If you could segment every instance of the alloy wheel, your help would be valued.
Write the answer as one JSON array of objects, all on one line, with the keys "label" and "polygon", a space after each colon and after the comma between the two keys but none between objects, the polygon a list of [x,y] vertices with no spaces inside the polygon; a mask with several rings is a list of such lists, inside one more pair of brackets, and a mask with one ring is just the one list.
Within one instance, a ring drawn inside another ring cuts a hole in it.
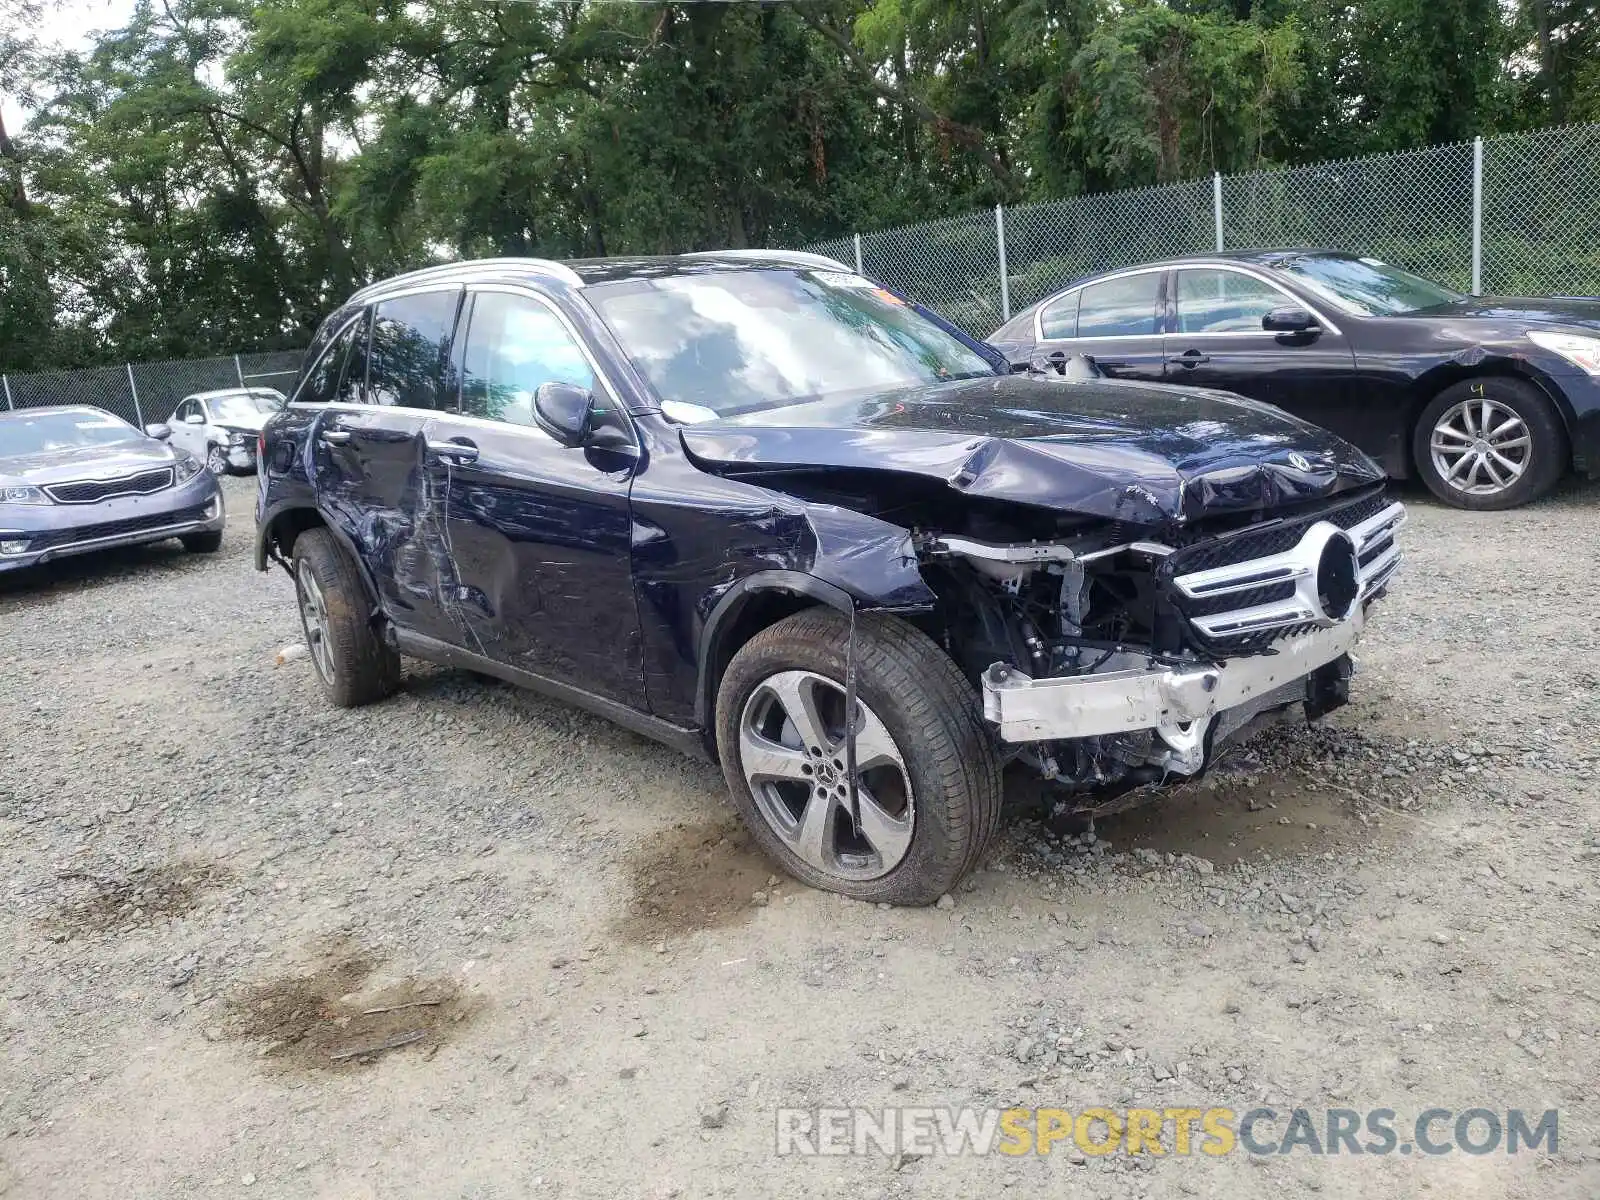
[{"label": "alloy wheel", "polygon": [[901,863],[910,848],[916,816],[906,760],[881,719],[858,698],[856,708],[856,815],[852,815],[845,730],[845,689],[813,671],[787,671],[772,675],[755,688],[744,706],[739,725],[739,760],[759,813],[788,850],[815,869],[842,880],[863,881],[881,878]]},{"label": "alloy wheel", "polygon": [[213,445],[208,448],[206,459],[206,466],[213,475],[223,475],[227,469],[227,461],[220,446]]},{"label": "alloy wheel", "polygon": [[1441,415],[1430,435],[1430,453],[1434,469],[1448,486],[1467,495],[1489,496],[1504,492],[1522,478],[1532,459],[1532,437],[1526,422],[1507,405],[1485,397],[1473,397],[1452,406]]},{"label": "alloy wheel", "polygon": [[312,660],[324,681],[331,684],[334,680],[335,670],[326,605],[322,591],[308,562],[303,560],[297,566],[295,580],[305,635]]}]

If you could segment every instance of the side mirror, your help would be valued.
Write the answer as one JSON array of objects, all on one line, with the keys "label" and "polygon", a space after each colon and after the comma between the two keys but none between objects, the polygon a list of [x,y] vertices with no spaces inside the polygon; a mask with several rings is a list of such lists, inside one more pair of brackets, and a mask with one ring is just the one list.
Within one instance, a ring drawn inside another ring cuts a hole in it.
[{"label": "side mirror", "polygon": [[589,438],[594,416],[594,397],[590,391],[567,383],[547,382],[539,385],[534,398],[534,418],[537,425],[564,447],[573,448],[584,445]]},{"label": "side mirror", "polygon": [[159,441],[167,441],[172,435],[172,431],[169,425],[165,423],[153,423],[145,426],[146,435]]},{"label": "side mirror", "polygon": [[184,417],[184,423],[194,425],[204,425],[205,419],[201,414],[195,413],[191,413]]},{"label": "side mirror", "polygon": [[1265,331],[1281,333],[1304,333],[1314,331],[1319,328],[1312,314],[1305,309],[1294,307],[1281,307],[1268,312],[1262,319],[1262,327]]}]

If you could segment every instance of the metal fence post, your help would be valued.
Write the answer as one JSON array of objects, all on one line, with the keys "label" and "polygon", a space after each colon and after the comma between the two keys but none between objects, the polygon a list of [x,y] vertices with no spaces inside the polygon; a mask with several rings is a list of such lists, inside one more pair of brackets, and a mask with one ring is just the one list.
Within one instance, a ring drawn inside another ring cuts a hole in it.
[{"label": "metal fence post", "polygon": [[235,353],[233,358],[240,389],[245,389],[245,379],[242,372],[242,368],[239,355]]},{"label": "metal fence post", "polygon": [[865,275],[863,264],[862,245],[860,233],[858,232],[853,235],[854,254],[856,273],[859,275]]},{"label": "metal fence post", "polygon": [[1483,208],[1483,138],[1479,136],[1474,139],[1473,158],[1472,231],[1472,262],[1471,267],[1472,283],[1471,290],[1474,295],[1482,295],[1482,230]]},{"label": "metal fence post", "polygon": [[136,416],[136,424],[142,428],[144,423],[136,384],[131,362],[125,365]]},{"label": "metal fence post", "polygon": [[1003,205],[997,204],[995,208],[995,217],[1002,317],[1002,321],[1009,321],[1011,315],[1010,306],[1006,240]]},{"label": "metal fence post", "polygon": [[3,388],[4,396],[8,410],[14,410],[9,384],[9,378],[5,375],[0,373],[0,388]]},{"label": "metal fence post", "polygon": [[1215,239],[1215,248],[1220,254],[1224,249],[1223,190],[1221,172],[1214,172],[1213,183],[1213,196]]}]

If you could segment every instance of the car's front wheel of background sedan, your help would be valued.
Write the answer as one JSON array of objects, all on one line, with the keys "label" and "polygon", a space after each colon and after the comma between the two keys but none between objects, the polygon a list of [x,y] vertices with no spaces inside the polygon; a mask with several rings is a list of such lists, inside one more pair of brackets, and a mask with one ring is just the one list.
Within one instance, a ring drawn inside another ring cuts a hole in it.
[{"label": "car's front wheel of background sedan", "polygon": [[293,546],[293,574],[304,635],[313,668],[329,700],[338,707],[354,707],[378,701],[393,692],[400,681],[399,655],[379,638],[372,626],[372,610],[353,563],[327,529],[311,529],[300,534]]},{"label": "car's front wheel of background sedan", "polygon": [[850,621],[832,609],[816,608],[791,616],[756,635],[733,656],[718,689],[716,728],[720,759],[734,800],[759,845],[791,874],[809,885],[867,901],[909,905],[931,904],[974,868],[998,826],[1002,776],[993,744],[984,726],[976,690],[938,645],[908,623],[881,614],[858,615],[854,632],[857,694],[854,811],[850,786],[845,720]]},{"label": "car's front wheel of background sedan", "polygon": [[1423,410],[1414,433],[1414,455],[1422,480],[1437,497],[1454,507],[1482,511],[1509,509],[1544,497],[1566,471],[1569,455],[1563,422],[1551,402],[1532,383],[1507,377],[1489,376],[1464,380],[1445,389]]},{"label": "car's front wheel of background sedan", "polygon": [[229,469],[226,453],[220,445],[213,444],[208,447],[205,462],[207,469],[215,476],[223,476],[227,474]]}]

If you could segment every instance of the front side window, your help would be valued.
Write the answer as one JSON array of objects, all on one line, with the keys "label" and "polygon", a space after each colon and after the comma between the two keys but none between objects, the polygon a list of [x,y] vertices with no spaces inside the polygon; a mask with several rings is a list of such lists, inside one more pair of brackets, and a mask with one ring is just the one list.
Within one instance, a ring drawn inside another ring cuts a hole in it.
[{"label": "front side window", "polygon": [[1262,319],[1272,310],[1294,304],[1287,296],[1257,279],[1237,272],[1214,270],[1183,270],[1178,274],[1177,305],[1179,332],[1187,333],[1263,332]]},{"label": "front side window", "polygon": [[352,356],[352,349],[365,330],[365,315],[352,321],[330,341],[326,349],[309,370],[296,394],[296,400],[301,403],[320,404],[330,403],[351,394],[346,382],[349,373],[347,367]]},{"label": "front side window", "polygon": [[462,412],[468,415],[523,425],[534,425],[533,404],[537,387],[546,382],[567,383],[590,391],[595,387],[595,377],[581,349],[559,318],[545,305],[528,297],[484,291],[473,298],[462,364]]},{"label": "front side window", "polygon": [[1081,292],[1073,292],[1052,302],[1042,310],[1040,324],[1043,340],[1059,340],[1075,338]]},{"label": "front side window", "polygon": [[461,294],[459,289],[416,294],[380,302],[375,308],[370,342],[367,399],[369,403],[427,409],[456,410],[456,382],[448,367],[450,346]]},{"label": "front side window", "polygon": [[1081,290],[1077,324],[1077,337],[1145,336],[1157,333],[1156,312],[1159,293],[1160,272],[1150,272],[1088,285]]},{"label": "front side window", "polygon": [[1389,316],[1437,307],[1463,300],[1462,295],[1424,278],[1374,259],[1323,254],[1302,256],[1279,263],[1278,268],[1341,310],[1356,316]]},{"label": "front side window", "polygon": [[661,400],[729,414],[826,397],[872,394],[915,385],[996,374],[995,366],[956,336],[929,321],[897,297],[862,278],[843,272],[784,269],[704,270],[594,285],[584,293]]}]

